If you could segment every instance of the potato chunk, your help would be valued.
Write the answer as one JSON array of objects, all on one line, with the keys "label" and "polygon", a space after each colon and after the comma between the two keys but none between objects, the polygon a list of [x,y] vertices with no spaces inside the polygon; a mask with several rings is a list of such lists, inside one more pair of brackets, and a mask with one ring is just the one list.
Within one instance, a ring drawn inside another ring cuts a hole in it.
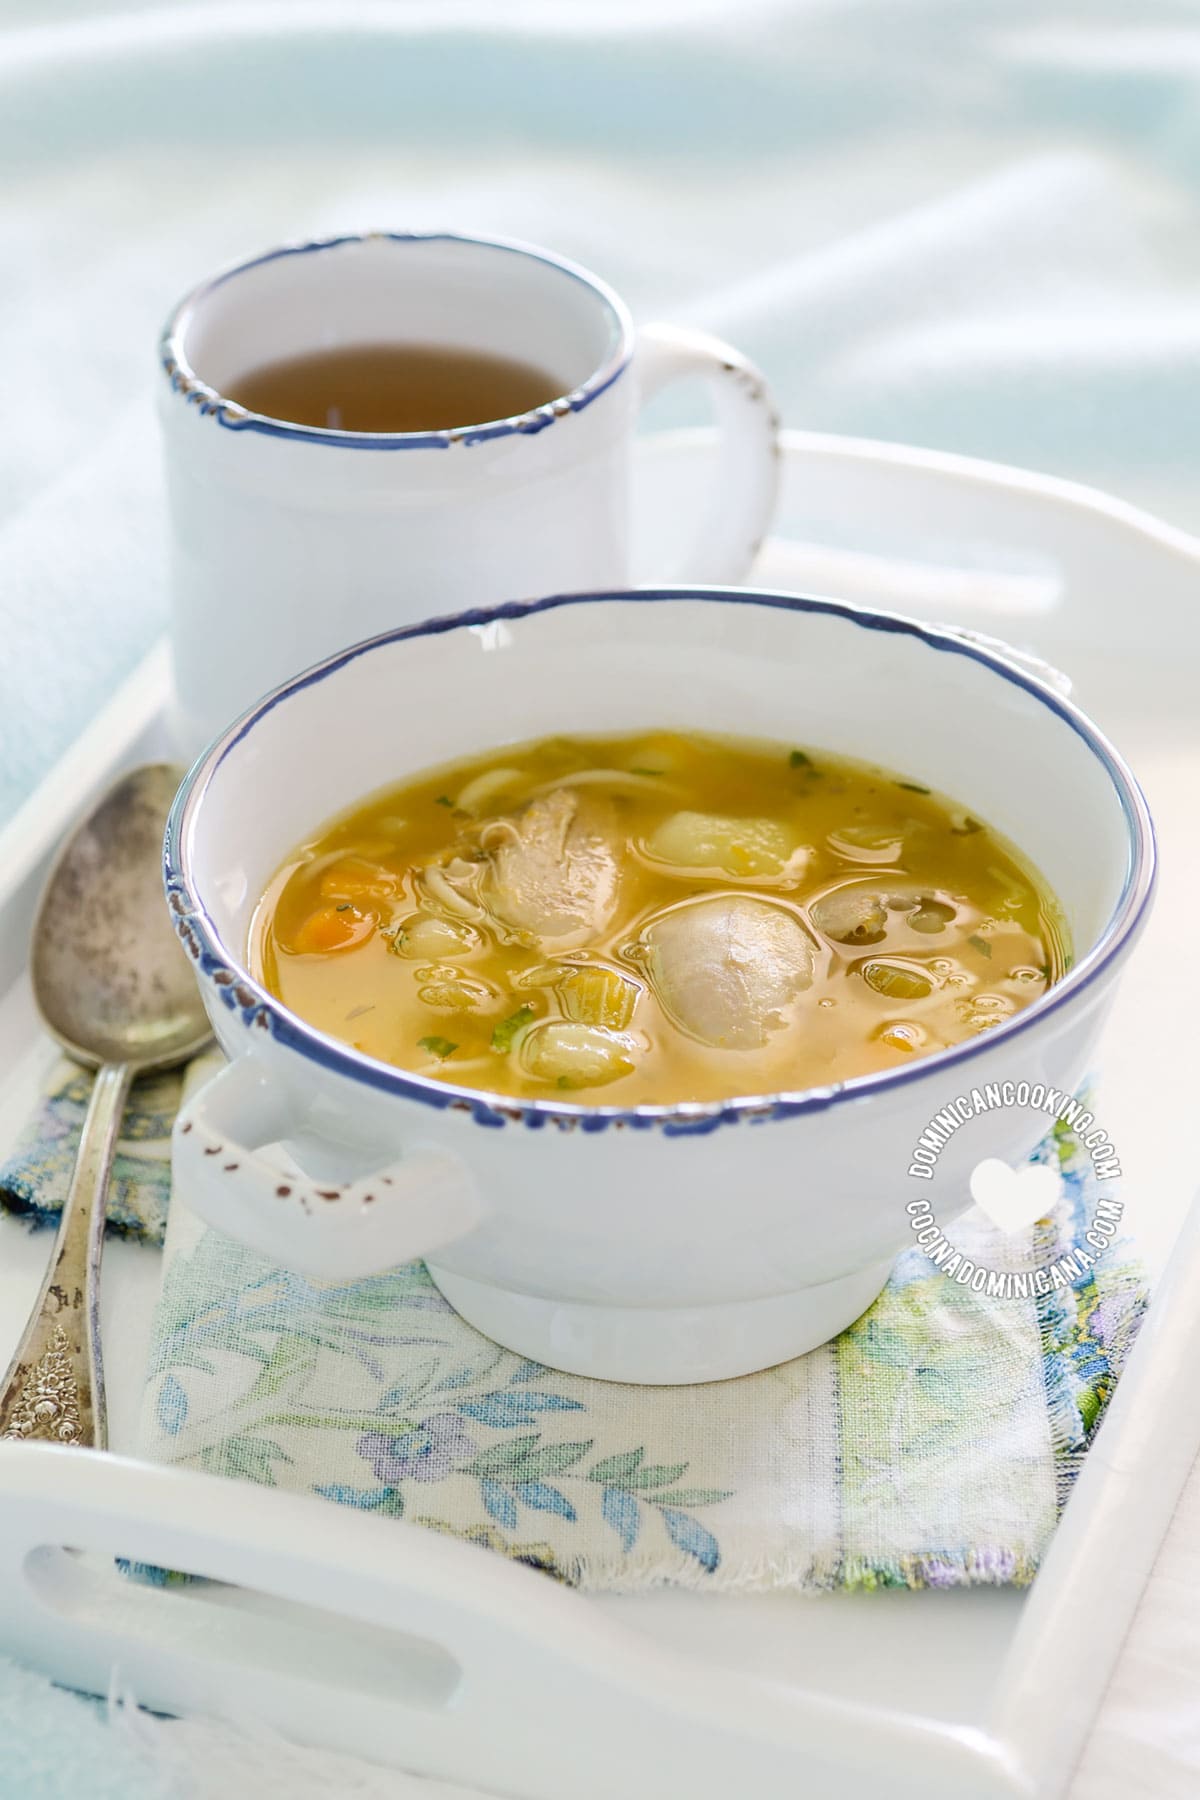
[{"label": "potato chunk", "polygon": [[768,818],[735,818],[692,811],[680,811],[663,820],[645,841],[645,850],[653,859],[689,870],[715,870],[737,878],[780,875],[796,849],[796,840],[783,824]]}]

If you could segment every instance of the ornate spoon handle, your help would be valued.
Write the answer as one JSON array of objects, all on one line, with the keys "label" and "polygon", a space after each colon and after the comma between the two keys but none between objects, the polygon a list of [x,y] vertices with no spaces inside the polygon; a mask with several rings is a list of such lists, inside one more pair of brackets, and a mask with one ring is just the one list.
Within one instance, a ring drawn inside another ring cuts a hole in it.
[{"label": "ornate spoon handle", "polygon": [[19,1346],[0,1389],[0,1438],[35,1439],[102,1449],[106,1446],[105,1399],[98,1324],[99,1267],[104,1233],[107,1183],[132,1074],[130,1065],[109,1064],[99,1069],[82,1129],[76,1163],[47,1273]]}]

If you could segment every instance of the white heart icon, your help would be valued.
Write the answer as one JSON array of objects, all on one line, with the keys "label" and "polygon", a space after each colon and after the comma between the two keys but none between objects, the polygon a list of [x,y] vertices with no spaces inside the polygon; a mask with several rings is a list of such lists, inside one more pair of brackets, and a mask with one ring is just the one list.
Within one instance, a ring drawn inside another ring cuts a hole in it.
[{"label": "white heart icon", "polygon": [[987,1158],[978,1163],[971,1174],[969,1184],[971,1195],[992,1223],[1004,1233],[1010,1235],[1022,1230],[1051,1211],[1059,1196],[1059,1176],[1045,1164],[1027,1164],[1016,1170],[999,1159]]}]

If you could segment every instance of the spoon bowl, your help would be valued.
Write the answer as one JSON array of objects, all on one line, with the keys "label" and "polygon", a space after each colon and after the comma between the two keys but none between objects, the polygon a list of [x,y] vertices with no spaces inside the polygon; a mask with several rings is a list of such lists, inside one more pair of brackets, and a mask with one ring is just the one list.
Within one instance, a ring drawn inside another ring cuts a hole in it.
[{"label": "spoon bowl", "polygon": [[43,1021],[73,1059],[91,1067],[116,1062],[139,1074],[191,1058],[211,1032],[192,969],[172,927],[162,894],[161,857],[165,822],[183,772],[169,764],[138,767],[112,787],[66,843],[48,878],[36,919],[30,969],[35,997]]}]

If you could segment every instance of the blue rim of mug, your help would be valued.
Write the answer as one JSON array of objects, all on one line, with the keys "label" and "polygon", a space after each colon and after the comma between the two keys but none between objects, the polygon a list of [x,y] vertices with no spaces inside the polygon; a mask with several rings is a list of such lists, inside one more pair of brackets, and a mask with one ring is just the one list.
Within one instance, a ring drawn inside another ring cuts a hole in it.
[{"label": "blue rim of mug", "polygon": [[[598,1132],[613,1126],[661,1130],[666,1137],[702,1135],[724,1125],[795,1117],[942,1074],[1016,1037],[1078,999],[1131,943],[1145,919],[1158,874],[1155,839],[1149,808],[1133,774],[1107,738],[1077,706],[1006,658],[951,631],[886,611],[766,590],[689,586],[565,594],[462,612],[391,630],[340,651],[277,687],[239,717],[201,754],[182,783],[168,819],[164,847],[164,881],[179,933],[195,958],[200,976],[217,981],[226,1004],[311,1061],[351,1080],[437,1108],[462,1111],[483,1126],[502,1126],[514,1120],[536,1129],[550,1123]],[[831,1085],[714,1101],[615,1107],[512,1097],[434,1080],[373,1058],[310,1026],[259,983],[225,944],[200,899],[189,871],[189,829],[196,809],[220,765],[273,709],[357,659],[398,642],[527,618],[566,606],[684,601],[740,605],[838,617],[862,629],[915,637],[931,650],[966,657],[1029,694],[1071,728],[1101,765],[1113,785],[1127,830],[1127,860],[1121,893],[1087,955],[1039,999],[988,1032],[920,1058],[912,1065],[864,1074]]]},{"label": "blue rim of mug", "polygon": [[[634,340],[633,321],[623,301],[603,280],[581,265],[548,250],[513,239],[447,231],[374,231],[342,234],[286,244],[227,267],[190,291],[176,306],[163,329],[159,347],[159,363],[174,392],[226,429],[346,449],[393,450],[448,449],[457,445],[466,447],[510,436],[533,436],[562,418],[582,411],[616,382],[631,362]],[[610,348],[599,366],[575,389],[519,416],[440,431],[368,433],[305,426],[250,411],[227,398],[197,375],[186,355],[184,339],[197,309],[216,289],[252,270],[285,257],[302,256],[375,241],[403,245],[448,242],[519,255],[568,277],[587,289],[603,304],[609,318]]]}]

